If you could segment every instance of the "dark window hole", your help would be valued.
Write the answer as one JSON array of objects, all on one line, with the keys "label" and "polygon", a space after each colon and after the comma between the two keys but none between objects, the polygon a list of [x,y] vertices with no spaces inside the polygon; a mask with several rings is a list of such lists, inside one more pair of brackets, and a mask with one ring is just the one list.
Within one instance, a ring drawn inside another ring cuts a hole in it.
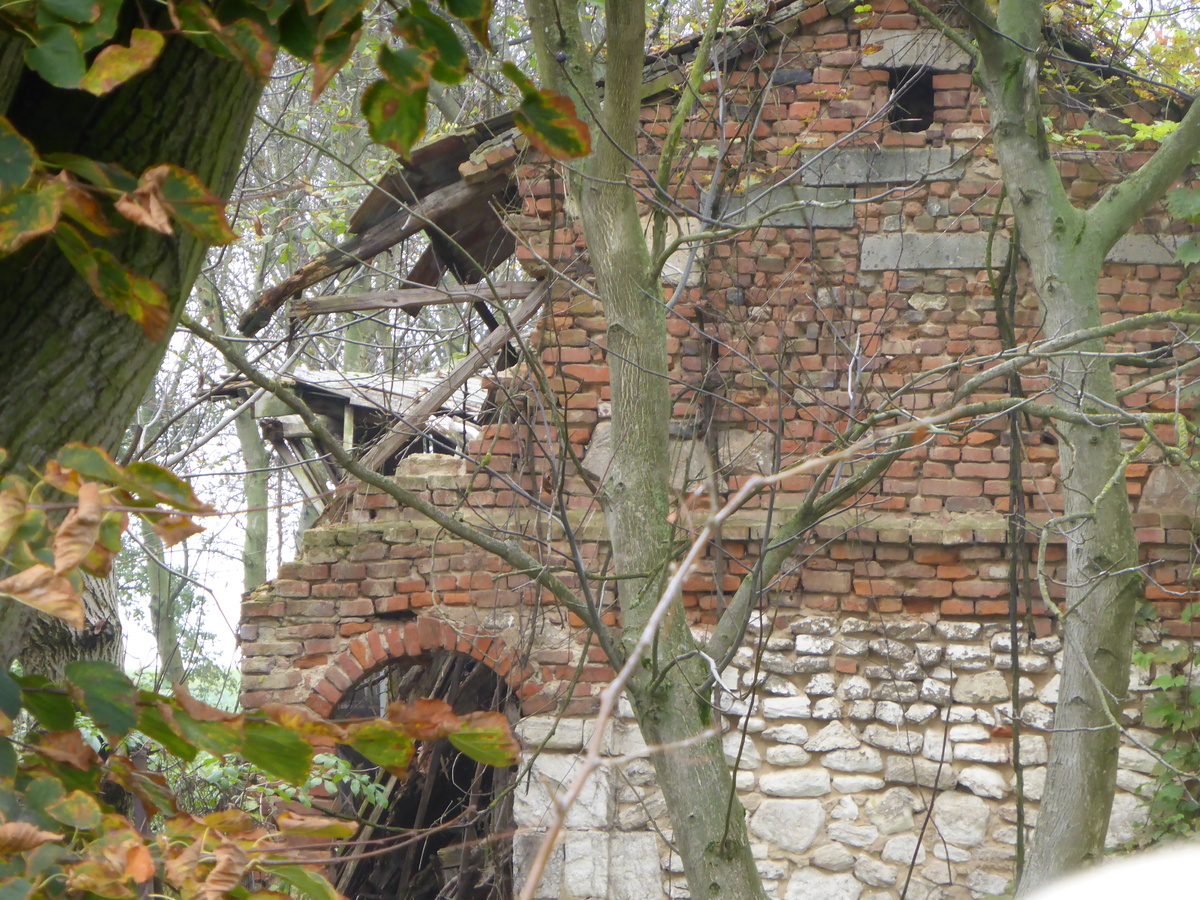
[{"label": "dark window hole", "polygon": [[892,101],[892,105],[888,112],[888,119],[893,129],[900,132],[911,133],[926,131],[933,123],[935,110],[934,99],[933,72],[924,69],[904,67],[889,70],[889,89]]}]

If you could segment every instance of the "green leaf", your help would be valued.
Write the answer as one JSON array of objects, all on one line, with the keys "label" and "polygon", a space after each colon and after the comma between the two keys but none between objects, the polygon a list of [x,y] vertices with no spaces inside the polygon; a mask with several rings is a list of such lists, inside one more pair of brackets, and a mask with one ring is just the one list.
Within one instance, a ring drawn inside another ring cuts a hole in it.
[{"label": "green leaf", "polygon": [[15,777],[17,764],[17,757],[13,746],[7,737],[0,737],[0,778],[11,778]]},{"label": "green leaf", "polygon": [[59,465],[64,469],[75,471],[84,479],[118,485],[122,483],[124,476],[122,471],[105,451],[101,448],[77,442],[73,442],[65,445],[59,452],[56,458]]},{"label": "green leaf", "polygon": [[130,679],[112,664],[101,660],[80,660],[68,664],[65,670],[66,678],[83,696],[83,707],[99,729],[115,744],[137,725],[137,691]]},{"label": "green leaf", "polygon": [[57,24],[39,29],[34,41],[34,46],[25,51],[26,64],[54,86],[64,88],[77,88],[86,70],[84,52],[75,32],[69,25]]},{"label": "green leaf", "polygon": [[25,186],[35,171],[37,160],[37,155],[33,147],[11,124],[6,118],[0,116],[0,197]]},{"label": "green leaf", "polygon": [[312,747],[297,734],[273,722],[246,721],[244,727],[244,738],[242,754],[246,760],[271,775],[294,784],[303,784],[308,778],[311,766]]},{"label": "green leaf", "polygon": [[173,219],[194,235],[209,244],[228,244],[237,239],[224,216],[225,203],[205,187],[198,177],[188,171],[173,165],[161,165],[148,170],[141,178],[141,183],[152,187]]},{"label": "green leaf", "polygon": [[193,761],[198,753],[197,748],[183,738],[170,724],[160,709],[143,695],[137,725],[138,730],[161,745],[171,755],[188,762]]},{"label": "green leaf", "polygon": [[174,714],[175,721],[185,740],[196,747],[214,756],[225,756],[240,752],[242,745],[242,730],[238,722],[222,722],[200,721],[177,709]]},{"label": "green leaf", "polygon": [[1165,198],[1165,203],[1169,212],[1173,216],[1195,222],[1200,221],[1200,189],[1185,187],[1170,191]]},{"label": "green leaf", "polygon": [[82,791],[73,791],[62,799],[46,807],[46,812],[56,820],[75,829],[86,830],[95,829],[101,822],[101,810],[95,799]]},{"label": "green leaf", "polygon": [[514,114],[514,122],[521,131],[528,136],[534,146],[556,159],[570,159],[585,156],[590,152],[591,139],[588,126],[576,116],[574,104],[569,98],[551,92],[540,90],[512,62],[505,62],[502,71],[522,92],[522,102]]},{"label": "green leaf", "polygon": [[349,745],[375,763],[391,770],[403,770],[407,768],[413,753],[413,741],[400,728],[382,720],[376,720],[353,726],[349,731]]},{"label": "green leaf", "polygon": [[477,712],[463,716],[461,729],[448,736],[451,744],[475,761],[486,765],[502,767],[516,764],[519,754],[519,747],[510,730],[507,719],[503,714],[496,712]]},{"label": "green leaf", "polygon": [[31,675],[15,679],[22,686],[22,704],[44,729],[48,731],[64,731],[75,727],[76,710],[66,693],[42,676]]},{"label": "green leaf", "polygon": [[319,40],[318,31],[319,27],[318,20],[306,10],[305,0],[295,0],[280,19],[278,24],[282,48],[298,59],[307,60],[314,58]]},{"label": "green leaf", "polygon": [[462,21],[471,33],[486,50],[491,50],[490,38],[488,29],[492,15],[494,4],[493,0],[442,0],[442,4],[449,13]]},{"label": "green leaf", "polygon": [[22,878],[12,878],[0,882],[0,900],[24,900],[32,894],[34,885],[28,881]]},{"label": "green leaf", "polygon": [[161,32],[135,28],[132,32],[129,46],[111,45],[101,50],[78,85],[83,89],[97,96],[107,93],[152,66],[159,56],[165,44],[165,40]]},{"label": "green leaf", "polygon": [[1200,240],[1193,238],[1176,247],[1176,259],[1183,263],[1188,265],[1200,262]]},{"label": "green leaf", "polygon": [[73,267],[87,282],[103,305],[120,314],[127,315],[140,325],[149,340],[158,341],[166,336],[171,314],[166,295],[157,284],[121,266],[108,251],[89,246],[74,228],[64,225],[57,230],[56,242]]},{"label": "green leaf", "polygon": [[116,192],[131,192],[138,187],[137,179],[130,173],[117,165],[101,163],[76,154],[60,153],[43,156],[43,162],[47,165],[67,170],[99,187]]},{"label": "green leaf", "polygon": [[272,867],[271,873],[300,891],[302,895],[315,900],[340,900],[338,893],[328,881],[320,873],[311,872],[297,865]]},{"label": "green leaf", "polygon": [[25,789],[25,797],[27,809],[40,812],[64,798],[65,792],[61,783],[56,779],[48,777],[38,777],[31,781]]},{"label": "green leaf", "polygon": [[100,15],[102,10],[102,4],[96,0],[39,0],[39,13],[45,11],[65,20],[76,23],[85,24],[94,22]]},{"label": "green leaf", "polygon": [[61,216],[66,189],[59,181],[41,183],[35,191],[23,191],[10,194],[0,205],[0,256],[14,252],[27,243],[54,230]]},{"label": "green leaf", "polygon": [[431,74],[434,79],[449,84],[459,84],[470,71],[470,63],[466,51],[451,25],[432,11],[423,0],[410,0],[410,7],[397,13],[395,19],[395,28],[410,46],[427,54],[433,61]]},{"label": "green leaf", "polygon": [[21,702],[20,687],[7,672],[0,671],[0,713],[14,720],[21,711]]},{"label": "green leaf", "polygon": [[322,33],[318,35],[319,44],[314,47],[312,57],[314,65],[312,99],[319,97],[335,74],[350,60],[361,34],[363,20],[361,14],[351,19],[343,29],[327,34]]},{"label": "green leaf", "polygon": [[222,26],[221,32],[217,37],[221,42],[243,65],[251,77],[261,82],[268,78],[274,63],[278,42],[278,35],[271,33],[277,30],[251,19],[240,19],[236,21]]},{"label": "green leaf", "polygon": [[85,53],[110,41],[116,33],[120,11],[123,5],[121,0],[98,0],[99,14],[96,19],[83,27],[76,29],[76,37]]},{"label": "green leaf", "polygon": [[155,464],[143,461],[135,461],[125,468],[121,486],[142,497],[166,504],[181,511],[194,513],[208,511],[212,508],[199,500],[188,483],[170,471]]},{"label": "green leaf", "polygon": [[362,112],[368,123],[369,134],[372,140],[389,148],[403,157],[407,158],[413,146],[424,135],[426,122],[425,116],[428,84],[410,89],[399,88],[390,80],[377,80],[367,88],[362,97]]}]

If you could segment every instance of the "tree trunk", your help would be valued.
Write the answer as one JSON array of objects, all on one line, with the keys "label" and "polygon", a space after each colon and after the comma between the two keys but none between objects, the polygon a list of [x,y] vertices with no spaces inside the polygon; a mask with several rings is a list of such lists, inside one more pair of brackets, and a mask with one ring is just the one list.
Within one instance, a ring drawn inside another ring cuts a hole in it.
[{"label": "tree trunk", "polygon": [[[1103,853],[1114,791],[1119,737],[1116,720],[1127,691],[1135,615],[1141,595],[1137,542],[1121,467],[1122,457],[1120,426],[1063,420],[1054,423],[1059,434],[1064,516],[1060,529],[1067,539],[1066,590],[1061,619],[1065,653],[1046,782],[1030,857],[1019,888],[1025,893]],[[1098,282],[1109,248],[1163,195],[1200,147],[1200,104],[1194,104],[1177,131],[1144,167],[1086,211],[1072,206],[1048,148],[1039,100],[1042,6],[1035,0],[1003,0],[995,17],[982,0],[973,0],[970,11],[980,55],[977,71],[987,95],[994,144],[1025,254],[1044,310],[1046,335],[1054,337],[1101,324]],[[1119,406],[1110,369],[1100,340],[1085,343],[1049,362],[1054,404],[1066,414],[1110,412]]]},{"label": "tree trunk", "polygon": [[[62,444],[77,440],[115,450],[164,354],[168,342],[148,343],[137,324],[104,308],[48,238],[43,238],[0,261],[0,321],[4,321],[6,340],[0,344],[0,445],[10,451],[6,467],[12,471],[41,466]],[[179,38],[169,38],[166,50],[151,70],[104,97],[52,88],[29,70],[22,70],[18,85],[0,84],[0,100],[11,97],[3,112],[41,153],[70,152],[121,165],[135,174],[154,164],[171,162],[193,172],[218,196],[229,197],[261,88],[236,63],[220,60]],[[204,257],[205,246],[185,233],[166,237],[144,228],[125,228],[105,245],[120,260],[164,288],[177,318]],[[31,613],[11,601],[0,602],[0,663],[5,669],[20,647]]]},{"label": "tree trunk", "polygon": [[31,611],[27,630],[19,656],[24,673],[40,675],[60,683],[63,679],[67,663],[80,659],[103,660],[121,667],[124,657],[124,644],[120,621],[116,578],[111,575],[103,579],[84,576],[84,599],[86,626],[82,631],[77,631],[56,618]]},{"label": "tree trunk", "polygon": [[267,551],[269,528],[269,456],[263,443],[252,409],[247,408],[235,420],[245,471],[243,482],[246,510],[244,518],[245,536],[242,550],[243,586],[245,591],[252,591],[267,581]]},{"label": "tree trunk", "polygon": [[145,550],[144,562],[149,592],[151,629],[155,640],[159,661],[158,687],[183,682],[186,678],[186,670],[178,637],[179,611],[176,604],[177,594],[172,585],[172,574],[159,561],[164,559],[165,550],[162,540],[144,520],[141,524],[141,537]]},{"label": "tree trunk", "polygon": [[[590,125],[595,147],[570,185],[579,197],[582,223],[605,312],[612,397],[613,457],[600,495],[612,548],[626,647],[631,646],[646,625],[660,597],[672,551],[672,529],[668,517],[670,395],[667,374],[666,314],[658,272],[653,271],[634,192],[628,184],[630,160],[636,157],[645,33],[645,0],[611,0],[606,6],[607,74],[600,122]],[[719,738],[695,739],[713,726],[712,706],[695,689],[709,677],[696,651],[681,602],[677,601],[660,628],[655,654],[631,681],[629,690],[644,740],[666,748],[652,756],[693,900],[729,897],[745,900],[766,897],[751,852],[744,811],[733,792],[732,779]],[[601,109],[581,32],[577,9],[551,0],[532,0],[527,4],[541,71],[551,88],[581,92],[580,111]],[[570,78],[556,77],[564,69]]]}]

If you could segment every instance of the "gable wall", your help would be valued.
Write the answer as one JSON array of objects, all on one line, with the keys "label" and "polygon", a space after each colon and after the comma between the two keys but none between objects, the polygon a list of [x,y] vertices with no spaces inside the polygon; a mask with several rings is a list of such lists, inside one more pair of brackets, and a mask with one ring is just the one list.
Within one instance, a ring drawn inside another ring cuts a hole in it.
[{"label": "gable wall", "polygon": [[[1012,756],[1007,525],[1009,445],[1000,418],[968,433],[938,433],[891,468],[874,493],[821,527],[765,594],[742,651],[727,673],[723,723],[764,875],[775,897],[898,898],[909,860],[917,859],[908,897],[962,897],[1000,891],[1010,873],[1016,838]],[[753,187],[729,196],[765,223],[715,246],[669,318],[679,498],[691,492],[706,465],[705,440],[718,451],[717,484],[731,492],[748,477],[821,450],[887,395],[921,379],[898,403],[918,417],[945,401],[960,374],[937,372],[955,360],[997,353],[1002,345],[983,260],[1000,192],[979,98],[953,52],[934,48],[936,124],[923,134],[901,134],[879,123],[770,196]],[[244,704],[293,701],[325,715],[361,673],[440,647],[488,659],[521,697],[525,745],[544,748],[516,801],[518,867],[533,849],[550,802],[545,785],[565,778],[589,730],[599,691],[613,674],[581,626],[522,574],[423,521],[380,492],[359,487],[345,523],[308,532],[301,557],[243,605]],[[798,30],[729,76],[745,88],[730,104],[743,119],[720,129],[731,139],[753,131],[752,151],[723,165],[745,164],[757,185],[772,184],[858,126],[887,101],[887,72],[860,51],[871,43],[895,60],[918,21],[891,0],[869,34],[821,9],[800,14]],[[549,565],[563,566],[567,549],[558,526],[520,497],[553,500],[556,427],[519,378],[508,383],[517,420],[485,427],[468,463],[417,457],[403,462],[397,482],[471,522],[521,539]],[[668,827],[644,759],[602,771],[575,811],[540,896],[643,898],[656,880],[670,896],[686,896],[681,869],[653,829]],[[574,453],[601,480],[612,441],[602,305],[581,289],[554,300],[535,339]],[[1158,620],[1138,630],[1149,644],[1191,635],[1181,616],[1194,556],[1191,483],[1150,452],[1129,465],[1129,486]],[[1195,299],[1156,213],[1118,247],[1101,283],[1106,321]],[[1050,611],[1037,599],[1018,608],[1027,821],[1035,822],[1061,646]],[[760,546],[766,524],[798,505],[811,480],[785,479],[772,503],[755,499],[722,530],[722,556],[704,560],[685,586],[685,602],[698,631],[710,624]],[[528,155],[517,173],[526,205],[516,220],[526,268],[567,267],[586,285],[585,246],[548,164]],[[1055,446],[1038,422],[1027,433],[1023,469],[1031,519],[1042,523],[1059,511]],[[583,476],[567,473],[562,494],[584,561],[596,572],[607,553],[602,515]],[[1073,196],[1090,199],[1138,155],[1079,151],[1062,166]],[[1112,840],[1128,839],[1151,760],[1132,745],[1123,752]],[[696,205],[714,170],[706,150],[689,163],[679,200]],[[643,110],[648,168],[673,107],[665,100]],[[605,745],[612,755],[639,751],[636,726],[623,714]],[[700,116],[685,131],[691,149],[715,146],[718,126]],[[1021,282],[1016,323],[1025,338],[1037,327],[1037,305]],[[1062,598],[1054,577],[1066,546],[1059,535],[1046,542],[1050,599]],[[1176,398],[1152,384],[1129,399],[1169,411]],[[1131,352],[1173,339],[1165,329],[1127,335]],[[496,153],[466,166],[468,179],[511,161]],[[818,211],[780,210],[781,197],[829,203]],[[1140,729],[1140,672],[1125,719]],[[782,437],[776,462],[767,423],[778,423]],[[1145,373],[1117,367],[1119,389]],[[685,505],[676,515],[684,528],[700,521]],[[1046,387],[1035,371],[1023,380],[1031,394]],[[995,234],[993,256],[1002,259],[1007,234]]]}]

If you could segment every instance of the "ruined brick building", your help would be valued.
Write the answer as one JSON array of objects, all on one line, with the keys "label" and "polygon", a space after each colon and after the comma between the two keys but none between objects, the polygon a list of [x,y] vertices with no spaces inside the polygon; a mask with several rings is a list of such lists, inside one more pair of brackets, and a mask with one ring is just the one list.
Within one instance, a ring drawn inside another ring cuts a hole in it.
[{"label": "ruined brick building", "polygon": [[[675,200],[746,228],[671,259],[666,269],[679,528],[695,528],[698,487],[726,497],[746,479],[827,449],[865,411],[895,406],[916,417],[938,406],[955,384],[1005,348],[992,281],[1008,256],[1008,229],[985,113],[962,52],[895,0],[878,0],[869,16],[829,1],[786,5],[732,32],[690,125]],[[1011,734],[1013,660],[1017,663],[1027,821],[1036,822],[1061,647],[1054,619],[1032,583],[1010,590],[1011,441],[1006,417],[937,430],[845,509],[822,523],[763,595],[720,694],[727,745],[764,878],[773,897],[899,898],[913,863],[908,898],[981,896],[1004,890],[1017,843]],[[490,296],[454,256],[465,251],[489,271],[514,254],[535,284],[496,284],[542,365],[543,383],[523,364],[479,375],[513,333],[501,326],[437,388],[426,385],[391,412],[405,423],[364,458],[431,504],[491,534],[520,542],[547,565],[604,572],[607,532],[595,497],[612,445],[603,302],[590,293],[586,248],[553,163],[524,146],[503,117],[436,141],[374,191],[358,212],[342,255],[371,255],[433,223],[454,244],[435,237],[408,280],[435,287],[448,271],[463,283],[454,300]],[[497,774],[487,788],[507,805],[488,828],[519,828],[512,843],[517,882],[550,805],[550,792],[573,768],[610,669],[583,627],[530,579],[376,489],[353,484],[304,537],[301,556],[242,605],[243,704],[289,701],[328,715],[468,679],[465,702],[508,709],[533,763],[523,777]],[[567,819],[568,830],[537,896],[618,900],[687,895],[647,761],[601,770]],[[1147,569],[1145,643],[1192,636],[1179,614],[1191,594],[1195,484],[1151,447],[1127,466],[1128,487]],[[1108,320],[1195,302],[1195,286],[1173,254],[1182,232],[1158,210],[1115,247],[1100,287]],[[709,627],[781,515],[801,502],[813,479],[797,475],[751,501],[729,521],[684,592],[696,629]],[[1052,600],[1065,534],[1037,530],[1059,511],[1054,434],[1046,422],[1024,420],[1019,473],[1032,559],[1042,554]],[[1081,203],[1139,164],[1148,151],[1095,140],[1063,146],[1059,167]],[[679,45],[648,64],[642,123],[649,172],[695,42]],[[1062,132],[1162,114],[1153,101],[1129,97],[1120,109],[1047,87]],[[1110,841],[1131,838],[1153,757],[1132,744],[1123,751]],[[1115,365],[1128,407],[1173,411],[1181,401],[1171,385],[1127,359]],[[1113,351],[1186,361],[1196,352],[1167,326],[1119,335]],[[1019,341],[1036,338],[1040,313],[1015,268],[1012,316]],[[340,265],[328,254],[275,291],[277,299],[297,293]],[[462,394],[489,393],[468,433],[444,416]],[[437,413],[441,454],[404,455],[404,449]],[[638,752],[641,736],[624,715],[607,740],[612,755]],[[342,393],[348,441],[364,440],[352,385]],[[1135,695],[1149,680],[1139,671],[1126,717],[1136,736],[1143,726]],[[296,300],[293,315],[355,308]],[[428,301],[432,290],[395,291],[391,305]],[[350,896],[377,896],[363,881],[341,883]],[[699,219],[679,214],[674,234],[699,230]],[[1036,365],[1023,375],[1027,391],[1043,388]],[[1019,619],[1017,653],[1011,653],[1010,607]],[[429,216],[410,219],[396,197]]]}]

